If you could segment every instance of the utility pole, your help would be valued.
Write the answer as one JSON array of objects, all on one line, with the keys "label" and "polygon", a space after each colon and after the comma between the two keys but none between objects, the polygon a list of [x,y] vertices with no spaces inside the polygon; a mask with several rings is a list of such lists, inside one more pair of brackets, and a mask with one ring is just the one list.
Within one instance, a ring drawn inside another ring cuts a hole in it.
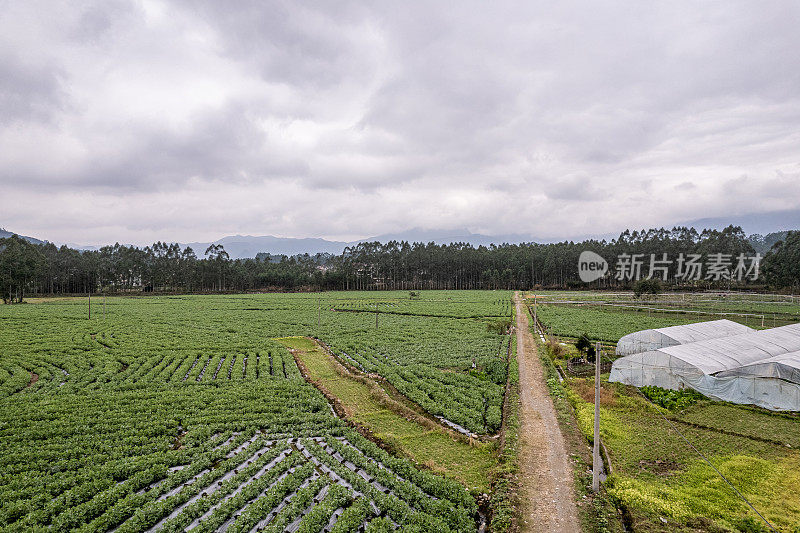
[{"label": "utility pole", "polygon": [[592,489],[595,493],[599,492],[600,449],[600,411],[599,407],[600,393],[600,375],[601,345],[597,341],[595,349],[595,390],[594,413],[594,428],[593,451],[593,462]]}]

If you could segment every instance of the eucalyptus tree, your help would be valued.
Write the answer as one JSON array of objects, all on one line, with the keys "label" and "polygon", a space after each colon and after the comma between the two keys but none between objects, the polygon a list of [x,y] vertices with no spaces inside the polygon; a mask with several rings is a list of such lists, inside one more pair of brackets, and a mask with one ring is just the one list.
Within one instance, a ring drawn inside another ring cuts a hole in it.
[{"label": "eucalyptus tree", "polygon": [[223,282],[225,269],[230,258],[228,253],[222,244],[212,244],[205,250],[204,254],[209,260],[215,264],[218,275],[218,281],[217,290],[223,290],[224,286]]},{"label": "eucalyptus tree", "polygon": [[764,258],[764,271],[767,281],[772,285],[778,288],[791,288],[793,292],[800,288],[800,231],[790,231],[784,240],[776,242]]},{"label": "eucalyptus tree", "polygon": [[22,303],[26,290],[31,292],[36,290],[35,283],[40,272],[46,268],[46,258],[37,245],[32,244],[16,235],[12,235],[8,238],[0,239],[0,292],[4,303]]}]

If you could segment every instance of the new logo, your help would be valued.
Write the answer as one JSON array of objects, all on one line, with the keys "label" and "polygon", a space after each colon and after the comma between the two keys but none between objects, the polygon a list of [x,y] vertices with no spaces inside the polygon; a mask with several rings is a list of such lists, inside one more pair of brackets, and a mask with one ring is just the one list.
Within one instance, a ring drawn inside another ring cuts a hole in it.
[{"label": "new logo", "polygon": [[608,263],[603,257],[591,251],[584,251],[579,255],[578,266],[579,276],[582,281],[588,283],[601,278],[608,272]]}]

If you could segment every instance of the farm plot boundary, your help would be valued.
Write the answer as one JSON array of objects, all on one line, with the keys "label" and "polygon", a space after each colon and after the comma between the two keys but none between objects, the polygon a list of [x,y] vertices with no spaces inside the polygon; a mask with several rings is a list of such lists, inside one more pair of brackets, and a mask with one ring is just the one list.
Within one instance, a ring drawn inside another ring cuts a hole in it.
[{"label": "farm plot boundary", "polygon": [[474,440],[465,440],[454,432],[420,415],[392,398],[375,382],[367,378],[359,379],[330,355],[315,341],[301,336],[275,339],[290,349],[301,364],[308,380],[330,398],[334,398],[335,409],[350,421],[364,429],[392,450],[435,472],[454,478],[475,493],[486,493],[489,489],[489,477],[486,473],[491,471],[496,463],[494,442],[484,443]]}]

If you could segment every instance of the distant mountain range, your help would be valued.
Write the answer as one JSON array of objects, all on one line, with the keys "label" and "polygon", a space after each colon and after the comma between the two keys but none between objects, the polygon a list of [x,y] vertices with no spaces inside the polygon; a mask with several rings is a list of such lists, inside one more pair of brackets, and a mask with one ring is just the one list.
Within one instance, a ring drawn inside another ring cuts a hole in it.
[{"label": "distant mountain range", "polygon": [[[338,255],[347,247],[363,242],[380,242],[399,241],[445,244],[456,242],[468,243],[474,246],[509,243],[516,244],[523,242],[556,242],[558,239],[538,239],[528,235],[517,234],[499,235],[488,235],[473,233],[466,229],[446,230],[428,230],[415,228],[398,233],[388,233],[352,242],[336,241],[319,238],[299,238],[239,235],[227,236],[213,242],[201,242],[181,243],[182,247],[189,246],[201,257],[210,244],[222,244],[232,259],[254,257],[259,253],[268,253],[272,255],[288,255],[326,253]],[[741,226],[748,235],[759,234],[770,238],[750,239],[757,251],[765,253],[773,242],[784,237],[779,232],[800,228],[800,209],[727,217],[707,218],[676,224],[701,229],[721,229],[731,224]],[[572,239],[577,241],[591,238],[611,240],[619,234],[577,236]],[[97,250],[101,246],[89,246],[67,243],[69,247],[85,250]],[[0,239],[13,235],[10,231],[0,228]],[[22,236],[28,241],[39,244],[46,242],[32,237]]]},{"label": "distant mountain range", "polygon": [[800,209],[793,209],[764,213],[750,214],[727,217],[704,218],[680,225],[688,226],[700,229],[706,228],[711,229],[722,229],[730,225],[741,226],[748,235],[755,234],[765,235],[771,233],[800,229]]},{"label": "distant mountain range", "polygon": [[[42,241],[38,239],[31,237],[15,234],[33,244],[44,244],[45,241]],[[10,232],[3,228],[0,228],[0,238],[6,238],[10,237],[16,233]]]},{"label": "distant mountain range", "polygon": [[319,238],[286,238],[271,236],[258,236],[237,235],[228,236],[213,242],[199,242],[185,243],[180,246],[190,246],[198,256],[202,257],[206,249],[212,244],[222,244],[231,258],[253,258],[259,253],[265,252],[274,255],[285,255],[289,256],[306,253],[312,254],[319,253],[327,253],[339,255],[349,243],[328,240]]},{"label": "distant mountain range", "polygon": [[405,232],[384,234],[354,242],[349,244],[355,244],[359,242],[388,242],[393,241],[422,242],[426,243],[433,242],[440,245],[460,242],[469,243],[475,246],[506,243],[513,244],[535,241],[535,238],[529,235],[514,234],[502,235],[488,235],[472,233],[468,229],[446,230],[426,230],[419,228],[414,228]]},{"label": "distant mountain range", "polygon": [[352,246],[362,242],[382,242],[399,241],[445,244],[453,242],[466,242],[475,246],[495,244],[528,242],[535,239],[519,235],[492,236],[472,233],[465,229],[439,231],[416,228],[405,232],[379,235],[374,237],[349,242],[328,240],[319,238],[288,238],[269,236],[246,236],[240,235],[228,236],[213,242],[197,242],[182,244],[182,246],[190,246],[198,256],[202,255],[210,244],[222,244],[232,258],[254,257],[258,253],[265,252],[275,255],[288,255],[326,253],[337,255],[341,254],[347,246]]},{"label": "distant mountain range", "polygon": [[[422,242],[426,243],[447,244],[454,242],[465,242],[474,246],[509,243],[531,242],[533,238],[520,235],[493,236],[473,233],[465,229],[436,231],[416,228],[404,232],[387,234],[349,242],[328,240],[320,238],[291,238],[287,237],[239,235],[227,236],[212,242],[199,242],[181,243],[181,247],[190,246],[198,256],[202,256],[206,249],[212,244],[222,244],[232,259],[251,258],[260,253],[268,253],[272,255],[288,255],[326,253],[337,255],[341,254],[347,246],[353,246],[359,243],[379,241],[384,243],[392,241]],[[101,246],[83,245],[72,243],[65,243],[69,247],[82,250],[98,250]],[[41,244],[45,242],[34,238],[20,235],[31,243]],[[0,238],[11,236],[13,232],[0,229]]]},{"label": "distant mountain range", "polygon": [[[425,230],[417,227],[403,232],[384,234],[352,242],[334,241],[317,238],[288,238],[269,236],[227,236],[213,243],[222,244],[232,258],[254,257],[258,252],[266,252],[275,255],[293,255],[305,253],[313,254],[320,253],[341,254],[345,247],[364,242],[381,242],[400,241],[445,244],[456,242],[464,242],[475,246],[506,243],[513,244],[524,242],[557,242],[559,239],[538,239],[532,236],[519,234],[491,235],[473,233],[466,229],[448,230]],[[800,229],[800,209],[760,214],[754,214],[730,217],[707,218],[675,225],[679,225],[703,229],[722,229],[730,224],[742,226],[747,234],[755,234],[766,235],[787,230]],[[774,241],[784,237],[782,233],[764,241],[756,239],[752,243],[757,252],[765,253]],[[201,256],[211,242],[187,243]],[[593,238],[610,240],[619,236],[615,234],[578,236],[572,240]]]}]

